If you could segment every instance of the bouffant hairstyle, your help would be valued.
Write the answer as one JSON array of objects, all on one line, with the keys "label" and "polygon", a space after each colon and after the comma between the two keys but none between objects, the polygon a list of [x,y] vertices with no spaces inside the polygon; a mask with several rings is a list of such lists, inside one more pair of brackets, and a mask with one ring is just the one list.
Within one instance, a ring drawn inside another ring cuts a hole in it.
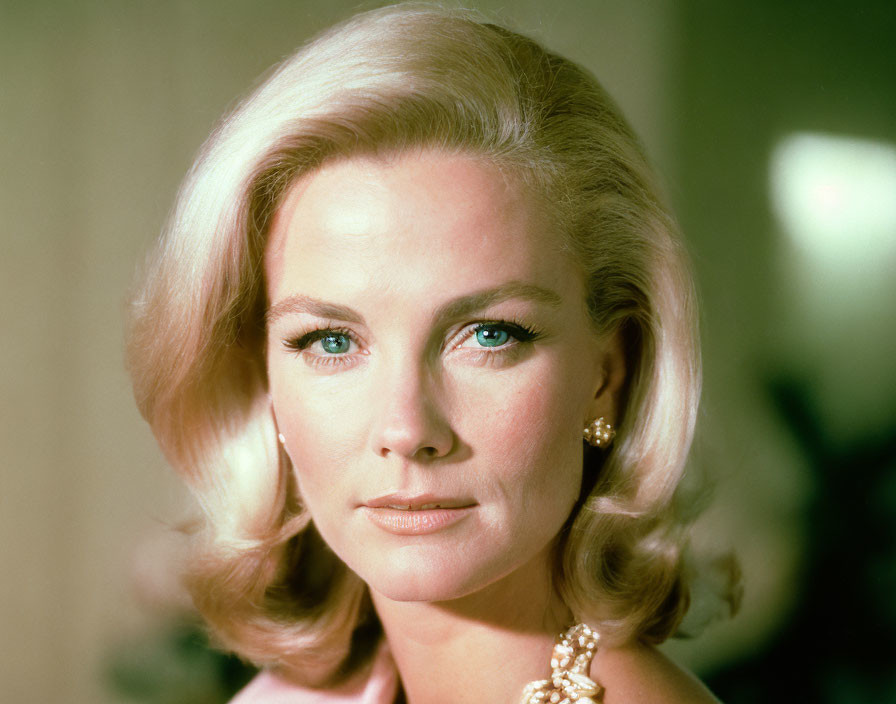
[{"label": "bouffant hairstyle", "polygon": [[220,123],[203,148],[180,191],[170,222],[145,268],[132,305],[127,354],[137,402],[168,459],[197,498],[204,519],[186,580],[196,603],[221,644],[255,663],[284,667],[306,682],[320,682],[352,672],[370,651],[377,624],[364,583],[327,549],[304,509],[288,458],[279,447],[265,378],[263,254],[268,226],[287,188],[300,176],[335,158],[437,148],[487,159],[531,188],[558,227],[553,235],[580,265],[587,283],[587,305],[597,331],[620,331],[627,344],[628,383],[614,446],[606,452],[584,447],[584,491],[557,544],[556,587],[577,619],[589,622],[609,643],[634,637],[660,642],[673,632],[689,605],[683,524],[672,498],[681,478],[694,427],[700,382],[693,287],[675,224],[661,198],[639,142],[606,92],[587,71],[525,37],[464,11],[404,4],[362,13],[320,35],[284,61]]}]

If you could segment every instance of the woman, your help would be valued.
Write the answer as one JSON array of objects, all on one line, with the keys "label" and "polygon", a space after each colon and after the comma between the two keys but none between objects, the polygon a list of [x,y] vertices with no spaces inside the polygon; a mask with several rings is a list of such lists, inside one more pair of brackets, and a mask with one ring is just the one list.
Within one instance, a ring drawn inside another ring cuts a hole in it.
[{"label": "woman", "polygon": [[167,455],[199,499],[206,520],[188,582],[197,606],[223,645],[266,668],[236,702],[514,702],[519,701],[714,702],[707,690],[652,649],[675,631],[689,604],[683,530],[673,499],[693,432],[700,376],[692,288],[672,219],[660,200],[638,141],[605,93],[588,73],[523,37],[462,12],[403,5],[362,14],[324,34],[285,61],[211,136],[181,191],[175,212],[134,304],[128,354],[138,403]]}]

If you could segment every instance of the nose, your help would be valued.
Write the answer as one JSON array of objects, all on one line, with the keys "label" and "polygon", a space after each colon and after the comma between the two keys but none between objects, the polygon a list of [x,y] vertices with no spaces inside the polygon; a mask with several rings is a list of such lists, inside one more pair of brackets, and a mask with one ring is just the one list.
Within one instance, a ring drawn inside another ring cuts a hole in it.
[{"label": "nose", "polygon": [[405,368],[384,375],[377,387],[377,393],[380,403],[376,403],[374,427],[371,438],[373,451],[382,457],[393,456],[404,459],[420,461],[432,460],[447,455],[452,449],[454,442],[454,434],[448,421],[440,407],[436,385],[423,369]]}]

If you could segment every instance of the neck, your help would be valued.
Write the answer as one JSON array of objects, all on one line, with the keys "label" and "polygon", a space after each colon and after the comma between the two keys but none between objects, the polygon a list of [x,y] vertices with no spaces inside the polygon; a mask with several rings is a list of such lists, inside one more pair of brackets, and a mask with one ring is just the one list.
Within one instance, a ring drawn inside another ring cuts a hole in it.
[{"label": "neck", "polygon": [[372,590],[371,594],[397,666],[409,704],[460,704],[487,701],[517,703],[526,683],[549,676],[551,650],[557,635],[571,624],[572,615],[554,590],[546,560],[541,556],[539,569],[520,569],[472,594],[446,602],[396,602]]}]

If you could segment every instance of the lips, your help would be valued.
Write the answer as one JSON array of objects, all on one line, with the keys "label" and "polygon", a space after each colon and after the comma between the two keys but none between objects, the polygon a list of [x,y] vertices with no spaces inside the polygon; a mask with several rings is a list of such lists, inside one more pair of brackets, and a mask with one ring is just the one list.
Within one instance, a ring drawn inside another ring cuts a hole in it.
[{"label": "lips", "polygon": [[394,535],[403,536],[416,536],[436,533],[456,524],[471,514],[477,505],[475,501],[463,498],[451,498],[428,495],[418,495],[412,496],[392,494],[368,501],[360,507],[370,521],[379,528]]},{"label": "lips", "polygon": [[398,494],[390,494],[367,501],[364,505],[373,509],[389,509],[409,511],[444,509],[457,509],[473,506],[476,502],[470,499],[460,498],[439,497],[428,494],[422,494],[413,496]]}]

